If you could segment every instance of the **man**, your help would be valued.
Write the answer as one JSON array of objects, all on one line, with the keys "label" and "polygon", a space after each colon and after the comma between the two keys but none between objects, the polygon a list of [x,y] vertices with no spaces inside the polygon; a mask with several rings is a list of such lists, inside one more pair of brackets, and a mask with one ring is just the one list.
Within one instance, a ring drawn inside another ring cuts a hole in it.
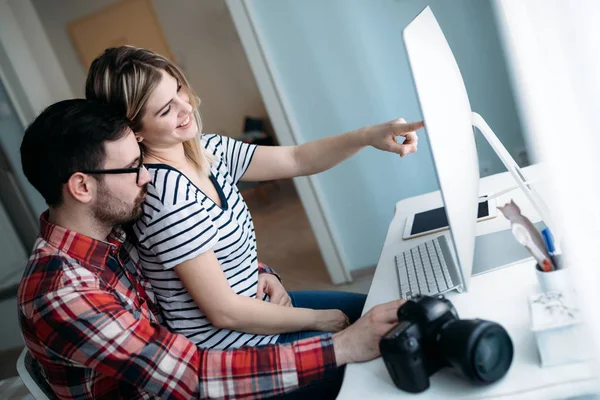
[{"label": "man", "polygon": [[[182,335],[173,334],[160,324],[153,296],[138,269],[138,259],[134,247],[124,243],[125,233],[118,227],[140,216],[149,176],[142,163],[142,155],[127,121],[115,115],[112,109],[86,100],[77,99],[60,102],[47,108],[27,129],[21,147],[22,166],[26,176],[48,203],[49,209],[40,218],[40,233],[19,289],[19,317],[27,347],[37,361],[56,395],[62,399],[115,398],[261,398],[288,393],[326,393],[329,380],[339,380],[341,365],[369,360],[379,356],[378,339],[397,322],[396,312],[401,303],[397,301],[376,307],[352,326],[341,332],[287,344],[223,351],[198,349]],[[312,389],[324,392],[301,392]]]}]

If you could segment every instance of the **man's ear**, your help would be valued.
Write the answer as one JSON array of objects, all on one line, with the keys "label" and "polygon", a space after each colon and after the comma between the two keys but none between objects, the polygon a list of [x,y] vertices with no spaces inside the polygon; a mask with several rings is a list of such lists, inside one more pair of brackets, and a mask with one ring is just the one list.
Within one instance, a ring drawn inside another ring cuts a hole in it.
[{"label": "man's ear", "polygon": [[82,203],[87,203],[91,202],[95,194],[96,188],[97,187],[96,182],[91,176],[78,172],[72,174],[66,184],[66,190],[71,197],[78,201]]}]

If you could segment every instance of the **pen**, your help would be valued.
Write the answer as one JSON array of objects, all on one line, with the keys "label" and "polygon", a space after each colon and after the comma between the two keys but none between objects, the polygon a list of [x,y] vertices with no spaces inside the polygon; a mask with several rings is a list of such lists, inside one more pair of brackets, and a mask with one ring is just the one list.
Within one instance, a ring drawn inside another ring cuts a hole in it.
[{"label": "pen", "polygon": [[541,232],[548,251],[549,255],[554,255],[555,253],[555,248],[551,233],[549,229],[548,228],[544,228]]},{"label": "pen", "polygon": [[549,229],[550,228],[544,228],[541,232],[545,244],[552,263],[555,267],[558,270],[559,266],[556,259],[556,250],[552,235]]}]

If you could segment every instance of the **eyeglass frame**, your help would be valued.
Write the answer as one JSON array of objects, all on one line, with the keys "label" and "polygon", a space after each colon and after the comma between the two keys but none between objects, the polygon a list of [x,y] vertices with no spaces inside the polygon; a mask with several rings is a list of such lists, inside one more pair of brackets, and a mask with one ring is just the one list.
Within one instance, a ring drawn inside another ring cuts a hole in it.
[{"label": "eyeglass frame", "polygon": [[133,168],[119,168],[113,169],[91,170],[82,170],[77,172],[88,174],[119,174],[132,173],[136,173],[136,184],[139,184],[139,181],[141,172],[145,167],[143,161],[143,152],[140,152],[140,158],[139,156],[140,166]]}]

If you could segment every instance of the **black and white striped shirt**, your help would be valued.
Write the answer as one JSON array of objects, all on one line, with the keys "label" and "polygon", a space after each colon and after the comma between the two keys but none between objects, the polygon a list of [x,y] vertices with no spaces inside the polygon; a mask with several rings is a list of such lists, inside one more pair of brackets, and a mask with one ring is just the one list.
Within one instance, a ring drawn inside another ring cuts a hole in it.
[{"label": "black and white striped shirt", "polygon": [[136,223],[134,229],[139,242],[138,247],[145,275],[152,285],[166,324],[172,332],[183,334],[201,348],[223,349],[270,344],[277,340],[278,335],[258,335],[216,328],[201,312],[177,276],[173,267],[210,249],[214,251],[234,292],[241,296],[256,297],[258,274],[257,249],[253,223],[246,204],[238,190],[236,184],[248,168],[256,147],[227,137],[211,134],[202,134],[200,143],[217,158],[211,167],[210,178],[218,193],[221,201],[221,208],[192,183],[183,173],[172,167],[162,164],[147,164],[152,179],[148,186],[148,194],[143,207],[143,215]]}]

